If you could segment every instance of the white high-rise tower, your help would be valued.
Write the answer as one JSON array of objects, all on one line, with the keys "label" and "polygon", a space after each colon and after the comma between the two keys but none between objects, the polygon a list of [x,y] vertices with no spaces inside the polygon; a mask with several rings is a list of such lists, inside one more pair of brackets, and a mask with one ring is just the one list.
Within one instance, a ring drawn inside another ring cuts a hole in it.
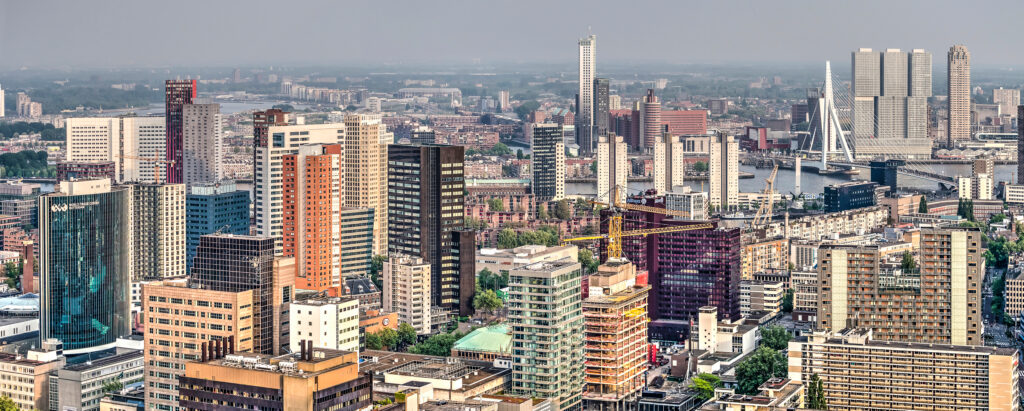
[{"label": "white high-rise tower", "polygon": [[5,93],[1,85],[0,88],[0,118],[5,117]]},{"label": "white high-rise tower", "polygon": [[587,37],[579,40],[579,89],[577,97],[577,108],[575,129],[577,134],[576,142],[580,147],[581,154],[592,154],[594,140],[593,136],[594,124],[593,101],[594,94],[593,86],[595,74],[596,48],[596,35],[590,35]]}]

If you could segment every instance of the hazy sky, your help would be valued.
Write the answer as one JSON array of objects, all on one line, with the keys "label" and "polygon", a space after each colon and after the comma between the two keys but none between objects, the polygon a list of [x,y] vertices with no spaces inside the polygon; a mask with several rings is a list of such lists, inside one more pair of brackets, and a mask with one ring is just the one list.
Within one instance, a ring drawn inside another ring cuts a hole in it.
[{"label": "hazy sky", "polygon": [[828,58],[848,66],[850,51],[858,47],[925,48],[933,53],[936,64],[943,62],[950,44],[966,43],[977,65],[1024,65],[1024,55],[1020,48],[1020,17],[1024,11],[1023,1],[938,0],[934,1],[792,1],[768,0],[580,1],[396,0],[356,1],[255,0],[86,1],[0,0],[0,68],[54,66],[103,67],[130,66],[342,65],[432,63],[469,64],[474,58],[486,63],[513,62],[574,63],[576,40],[590,29],[598,36],[598,64],[639,62],[698,63],[747,62],[819,62]]}]

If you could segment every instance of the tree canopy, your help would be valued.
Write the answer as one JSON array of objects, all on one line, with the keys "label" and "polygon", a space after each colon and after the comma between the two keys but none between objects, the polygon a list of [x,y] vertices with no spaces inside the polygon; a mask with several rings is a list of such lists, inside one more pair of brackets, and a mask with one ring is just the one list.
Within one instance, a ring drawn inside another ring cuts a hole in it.
[{"label": "tree canopy", "polygon": [[473,300],[473,306],[476,310],[493,312],[503,307],[503,302],[497,295],[493,289],[481,290],[478,290]]},{"label": "tree canopy", "polygon": [[777,351],[768,347],[762,346],[737,365],[736,370],[737,386],[737,393],[741,394],[752,395],[757,394],[759,386],[771,378],[776,377],[785,377],[787,374],[787,363],[785,358]]},{"label": "tree canopy", "polygon": [[409,352],[415,354],[442,356],[450,356],[452,348],[457,340],[464,335],[455,331],[454,333],[444,333],[433,335],[423,342],[410,347]]},{"label": "tree canopy", "polygon": [[498,248],[513,248],[525,245],[536,245],[555,246],[559,244],[559,234],[557,229],[551,226],[540,226],[536,231],[526,230],[518,232],[510,228],[506,228],[499,232],[497,240],[498,244]]},{"label": "tree canopy", "polygon": [[714,390],[723,386],[721,379],[715,375],[706,373],[702,373],[692,378],[689,388],[698,392],[698,396],[701,400],[706,401],[710,399],[714,396]]},{"label": "tree canopy", "polygon": [[761,328],[761,345],[778,351],[785,350],[788,346],[788,342],[792,339],[792,335],[784,328],[780,326],[769,326]]},{"label": "tree canopy", "polygon": [[15,122],[13,123],[0,123],[0,138],[5,139],[9,139],[21,134],[40,134],[42,140],[53,141],[61,141],[66,139],[66,128],[56,128],[51,124],[46,124],[38,122]]}]

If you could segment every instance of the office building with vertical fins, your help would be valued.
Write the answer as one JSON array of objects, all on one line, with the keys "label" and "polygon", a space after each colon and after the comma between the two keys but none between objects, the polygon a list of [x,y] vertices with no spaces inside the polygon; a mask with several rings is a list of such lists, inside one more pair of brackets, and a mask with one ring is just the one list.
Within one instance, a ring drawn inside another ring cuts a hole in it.
[{"label": "office building with vertical fins", "polygon": [[132,188],[133,196],[133,262],[134,266],[133,281],[150,280],[182,276],[186,275],[186,197],[184,184],[133,184]]},{"label": "office building with vertical fins", "polygon": [[653,169],[654,188],[661,194],[666,194],[672,192],[674,187],[683,186],[685,178],[685,143],[681,140],[679,136],[673,135],[667,132],[662,132],[662,135],[656,139],[653,148],[654,171]]},{"label": "office building with vertical fins", "polygon": [[587,155],[593,153],[594,138],[594,103],[595,99],[594,84],[596,73],[596,35],[591,35],[578,41],[579,48],[578,71],[579,89],[576,98],[577,106],[575,128],[577,135],[576,143],[580,148],[580,154]]},{"label": "office building with vertical fins", "polygon": [[723,212],[735,209],[739,206],[739,145],[733,136],[720,133],[710,142],[709,157],[709,206],[719,212]]},{"label": "office building with vertical fins", "polygon": [[388,248],[387,242],[388,236],[388,145],[394,141],[393,133],[387,131],[380,114],[347,114],[344,118],[345,131],[343,143],[345,160],[343,170],[345,171],[344,204],[347,207],[372,208],[375,214],[374,227],[374,255],[386,255]]},{"label": "office building with vertical fins", "polygon": [[947,129],[948,135],[946,146],[950,148],[954,148],[957,142],[971,140],[971,105],[970,54],[965,45],[954,45],[949,50],[947,56],[947,69],[948,92],[947,117],[948,124]]},{"label": "office building with vertical fins", "polygon": [[92,117],[70,118],[66,120],[66,162],[86,165],[113,162],[116,183],[133,182],[154,183],[166,181],[167,166],[164,160],[166,153],[166,143],[165,118],[157,116],[142,117],[128,116],[118,117]]},{"label": "office building with vertical fins", "polygon": [[554,123],[535,124],[531,141],[532,161],[530,170],[532,174],[533,194],[541,201],[559,200],[565,197],[565,186],[566,172],[565,149],[562,126]]},{"label": "office building with vertical fins", "polygon": [[931,95],[931,54],[921,49],[904,52],[898,49],[888,49],[884,51],[874,51],[868,47],[852,52],[853,141],[854,155],[861,158],[880,156],[911,158],[931,158],[931,142],[927,134],[927,100]]}]

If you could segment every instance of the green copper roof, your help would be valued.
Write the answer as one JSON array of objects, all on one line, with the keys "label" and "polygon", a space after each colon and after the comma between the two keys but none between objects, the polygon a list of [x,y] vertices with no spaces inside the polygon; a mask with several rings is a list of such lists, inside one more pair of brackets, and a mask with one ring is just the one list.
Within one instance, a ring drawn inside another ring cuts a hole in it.
[{"label": "green copper roof", "polygon": [[453,349],[456,350],[502,353],[509,353],[512,337],[506,324],[499,324],[486,327],[481,327],[474,330],[467,335],[456,342]]}]

